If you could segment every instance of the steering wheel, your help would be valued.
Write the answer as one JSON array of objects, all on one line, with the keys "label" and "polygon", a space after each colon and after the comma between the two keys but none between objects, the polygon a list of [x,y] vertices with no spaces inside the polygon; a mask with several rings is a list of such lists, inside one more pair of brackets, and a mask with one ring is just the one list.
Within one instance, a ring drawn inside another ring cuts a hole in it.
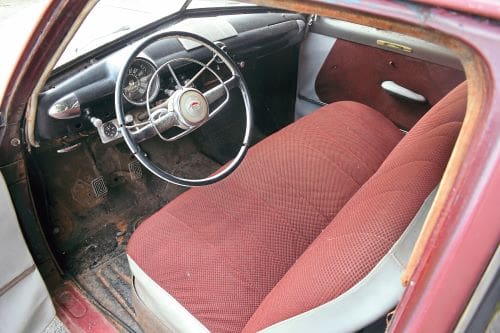
[{"label": "steering wheel", "polygon": [[[233,61],[220,47],[201,36],[186,32],[176,31],[168,31],[155,34],[145,39],[136,46],[118,75],[115,90],[115,109],[118,128],[130,150],[144,167],[163,180],[182,186],[200,186],[212,184],[225,178],[237,168],[245,156],[248,149],[252,123],[252,106],[247,86],[237,66]],[[176,140],[194,131],[204,125],[224,108],[230,100],[230,90],[236,87],[240,89],[244,104],[246,117],[245,130],[241,146],[235,158],[223,168],[214,174],[202,179],[189,179],[178,177],[167,171],[153,162],[141,148],[138,143],[157,135],[163,140],[168,142]],[[146,94],[146,107],[148,114],[148,119],[140,124],[127,125],[123,102],[122,87],[127,77],[127,70],[136,57],[148,46],[157,41],[165,38],[175,38],[185,40],[206,48],[211,51],[212,56],[208,62],[204,63],[192,58],[184,57],[172,58],[160,66],[149,78]],[[150,93],[154,86],[161,84],[158,76],[161,70],[169,71],[176,83],[176,90],[166,100],[151,108]],[[175,73],[174,68],[175,63],[184,61],[196,64],[201,67],[193,76],[182,84]],[[204,71],[208,71],[217,79],[218,83],[215,87],[203,92],[193,87],[193,83]],[[215,61],[225,64],[229,70],[231,77],[225,80],[211,67]],[[165,137],[163,133],[175,126],[183,131],[171,137]]]}]

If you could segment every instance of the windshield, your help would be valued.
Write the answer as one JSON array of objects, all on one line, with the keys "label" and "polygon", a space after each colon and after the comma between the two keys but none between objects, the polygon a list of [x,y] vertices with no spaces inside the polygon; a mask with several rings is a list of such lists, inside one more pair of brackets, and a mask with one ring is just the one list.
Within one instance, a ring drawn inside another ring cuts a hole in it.
[{"label": "windshield", "polygon": [[[144,0],[140,1],[134,0],[100,0],[92,10],[84,21],[63,53],[56,66],[60,66],[113,40],[150,23],[181,10],[186,0]],[[237,1],[221,0],[194,0],[189,4],[188,8],[197,8],[230,6],[245,5]]]}]

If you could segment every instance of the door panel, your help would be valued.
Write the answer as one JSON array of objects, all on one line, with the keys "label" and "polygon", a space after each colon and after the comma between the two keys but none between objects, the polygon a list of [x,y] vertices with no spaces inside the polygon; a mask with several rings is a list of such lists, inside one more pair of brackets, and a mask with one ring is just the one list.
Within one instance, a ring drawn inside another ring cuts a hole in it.
[{"label": "door panel", "polygon": [[[370,106],[382,113],[402,129],[409,130],[419,118],[454,87],[464,80],[465,76],[458,60],[449,50],[434,44],[392,32],[326,18],[319,18],[313,24],[302,46],[300,55],[296,110],[296,118],[306,115],[322,105],[343,100],[356,101]],[[426,98],[426,103],[418,102],[387,91],[382,88],[382,82],[390,81],[399,86]]]},{"label": "door panel", "polygon": [[55,310],[43,280],[33,260],[22,235],[11,199],[3,177],[0,172],[0,268],[0,327],[3,332],[42,332],[55,316]]},{"label": "door panel", "polygon": [[[315,86],[317,94],[321,101],[328,103],[343,100],[350,100],[359,102],[369,106],[379,111],[401,128],[406,130],[412,127],[425,112],[442,98],[452,89],[465,79],[463,72],[456,69],[427,62],[400,54],[348,41],[338,39],[326,59],[316,79]],[[385,81],[392,81],[425,97],[428,101],[423,103],[413,101],[389,94],[381,88],[381,83]]]}]

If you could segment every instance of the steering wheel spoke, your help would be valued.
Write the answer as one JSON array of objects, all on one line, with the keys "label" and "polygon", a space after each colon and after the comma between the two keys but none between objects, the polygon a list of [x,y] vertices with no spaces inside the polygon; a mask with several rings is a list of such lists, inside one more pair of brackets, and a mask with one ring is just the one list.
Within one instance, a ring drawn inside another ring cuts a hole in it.
[{"label": "steering wheel spoke", "polygon": [[195,130],[201,127],[205,122],[204,123],[189,127],[180,133],[177,134],[169,138],[166,138],[165,141],[171,142],[179,139],[189,134]]},{"label": "steering wheel spoke", "polygon": [[234,75],[233,76],[225,81],[210,89],[203,93],[209,104],[212,104],[221,98],[227,93],[234,88],[238,86],[240,78],[238,76]]},{"label": "steering wheel spoke", "polygon": [[130,126],[126,126],[133,138],[137,142],[141,142],[146,140],[159,134],[160,133],[167,131],[167,130],[179,125],[177,117],[175,113],[161,108],[154,111],[150,120],[139,127],[135,130],[129,130]]},{"label": "steering wheel spoke", "polygon": [[217,54],[212,55],[214,56],[205,64],[201,66],[203,67],[184,85],[184,87],[188,87],[212,64],[217,58]]},{"label": "steering wheel spoke", "polygon": [[183,86],[182,85],[174,71],[170,63],[167,63],[167,64],[169,71],[174,79],[176,83],[176,88],[179,89]]}]

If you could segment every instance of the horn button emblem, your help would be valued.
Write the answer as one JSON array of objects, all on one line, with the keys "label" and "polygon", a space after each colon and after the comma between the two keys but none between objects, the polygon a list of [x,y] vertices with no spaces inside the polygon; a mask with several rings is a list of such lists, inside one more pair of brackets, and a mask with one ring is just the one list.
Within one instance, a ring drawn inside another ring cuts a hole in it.
[{"label": "horn button emblem", "polygon": [[204,96],[197,90],[193,89],[189,89],[182,92],[182,93],[179,97],[178,108],[182,121],[191,126],[196,125],[204,121],[208,118],[208,103]]},{"label": "horn button emblem", "polygon": [[189,111],[192,113],[196,113],[200,111],[201,109],[200,103],[197,101],[193,101],[189,107]]}]

